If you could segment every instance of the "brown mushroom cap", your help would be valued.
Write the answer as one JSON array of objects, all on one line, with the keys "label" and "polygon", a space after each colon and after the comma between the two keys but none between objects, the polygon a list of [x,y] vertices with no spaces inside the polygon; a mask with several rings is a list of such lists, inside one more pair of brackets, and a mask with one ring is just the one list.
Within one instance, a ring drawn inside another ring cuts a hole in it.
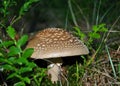
[{"label": "brown mushroom cap", "polygon": [[27,48],[34,48],[34,52],[31,57],[32,58],[38,59],[51,58],[65,57],[68,56],[81,55],[88,54],[89,52],[87,48],[84,44],[84,43],[79,40],[78,38],[73,36],[73,35],[66,31],[62,29],[58,28],[49,28],[44,30],[43,30],[37,33],[29,42],[27,46]]}]

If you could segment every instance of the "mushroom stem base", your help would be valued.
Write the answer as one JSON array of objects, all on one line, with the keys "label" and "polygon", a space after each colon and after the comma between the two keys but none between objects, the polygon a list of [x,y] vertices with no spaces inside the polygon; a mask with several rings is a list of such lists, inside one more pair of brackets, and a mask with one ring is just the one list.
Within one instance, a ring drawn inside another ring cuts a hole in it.
[{"label": "mushroom stem base", "polygon": [[61,81],[61,71],[62,73],[61,63],[57,63],[55,64],[51,64],[47,67],[49,68],[48,71],[48,76],[50,76],[52,83],[58,83],[56,82]]}]

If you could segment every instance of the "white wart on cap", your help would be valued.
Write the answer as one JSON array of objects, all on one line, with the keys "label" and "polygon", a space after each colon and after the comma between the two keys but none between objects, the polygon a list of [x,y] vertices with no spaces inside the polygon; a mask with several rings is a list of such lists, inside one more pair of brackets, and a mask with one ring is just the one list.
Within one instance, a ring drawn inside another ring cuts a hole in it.
[{"label": "white wart on cap", "polygon": [[46,29],[45,29],[37,33],[29,42],[27,46],[27,48],[34,48],[34,52],[31,57],[32,58],[37,59],[52,58],[65,57],[70,56],[81,55],[88,54],[89,52],[87,48],[84,44],[84,43],[79,40],[78,38],[73,36],[73,35],[66,31],[62,29],[58,28],[48,28]]}]

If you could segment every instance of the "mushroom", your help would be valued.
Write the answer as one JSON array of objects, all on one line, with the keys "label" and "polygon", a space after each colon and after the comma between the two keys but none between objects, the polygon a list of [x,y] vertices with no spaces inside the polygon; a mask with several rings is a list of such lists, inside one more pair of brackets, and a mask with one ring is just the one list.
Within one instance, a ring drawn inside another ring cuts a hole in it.
[{"label": "mushroom", "polygon": [[50,73],[51,77],[51,80],[53,83],[59,81],[60,79],[60,74],[62,70],[61,67],[62,63],[62,59],[60,58],[70,56],[81,55],[88,54],[89,52],[87,48],[82,41],[81,41],[76,37],[73,36],[73,35],[66,31],[62,29],[58,28],[48,28],[46,29],[45,29],[37,33],[28,43],[27,48],[34,48],[34,52],[31,57],[31,58],[36,59],[46,59],[44,60],[48,59],[52,62],[49,63],[51,64],[47,66],[49,67],[48,71],[48,76]]}]

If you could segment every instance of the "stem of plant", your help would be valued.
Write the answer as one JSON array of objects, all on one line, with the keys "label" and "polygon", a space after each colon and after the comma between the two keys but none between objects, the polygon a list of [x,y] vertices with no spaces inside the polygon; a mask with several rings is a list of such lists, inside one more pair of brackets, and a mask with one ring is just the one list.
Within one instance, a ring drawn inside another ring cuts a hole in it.
[{"label": "stem of plant", "polygon": [[108,54],[108,59],[109,57],[110,62],[113,72],[115,79],[117,77],[113,63],[108,49],[108,48],[107,44],[105,47]]}]

